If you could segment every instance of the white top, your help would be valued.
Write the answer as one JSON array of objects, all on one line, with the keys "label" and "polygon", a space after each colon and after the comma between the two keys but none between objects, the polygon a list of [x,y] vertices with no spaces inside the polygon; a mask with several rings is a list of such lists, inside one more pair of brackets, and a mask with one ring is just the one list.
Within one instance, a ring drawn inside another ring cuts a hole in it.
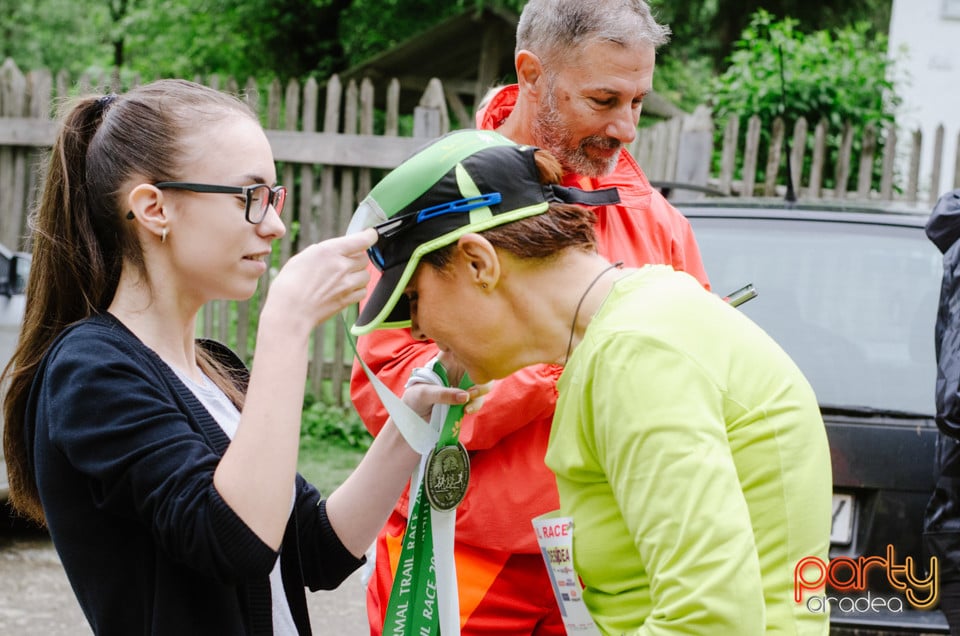
[{"label": "white top", "polygon": [[[222,390],[201,371],[202,383],[198,383],[174,367],[171,367],[178,377],[194,394],[232,441],[239,426],[240,412]],[[283,588],[279,555],[269,576],[272,602],[273,632],[276,636],[298,636],[298,631],[294,622]],[[293,504],[293,494],[291,500],[291,511]]]}]

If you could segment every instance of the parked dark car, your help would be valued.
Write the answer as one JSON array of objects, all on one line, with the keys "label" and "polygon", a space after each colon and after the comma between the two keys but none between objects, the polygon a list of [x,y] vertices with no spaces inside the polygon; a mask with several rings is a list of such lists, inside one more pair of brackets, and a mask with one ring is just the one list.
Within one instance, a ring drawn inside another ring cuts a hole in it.
[{"label": "parked dark car", "polygon": [[[830,559],[835,580],[852,586],[843,592],[827,586],[812,605],[829,604],[833,634],[948,633],[946,622],[940,610],[918,609],[889,581],[887,564],[893,566],[894,581],[903,581],[901,565],[924,577],[930,562],[922,547],[923,512],[935,482],[935,454],[938,436],[934,418],[935,351],[934,332],[943,257],[923,233],[929,211],[895,211],[891,209],[854,209],[839,201],[830,205],[787,204],[781,201],[748,201],[726,198],[674,204],[691,220],[714,291],[723,296],[751,282],[759,295],[739,308],[767,331],[796,360],[817,393],[830,441],[834,488],[834,512]],[[862,586],[856,577],[867,563]]]},{"label": "parked dark car", "polygon": [[[24,311],[25,301],[24,293],[30,265],[30,254],[11,251],[0,243],[0,370],[5,367],[11,356],[16,344]],[[9,489],[5,464],[2,451],[2,444],[0,444],[0,503],[7,501]],[[2,411],[0,411],[0,438],[2,438],[3,422]]]}]

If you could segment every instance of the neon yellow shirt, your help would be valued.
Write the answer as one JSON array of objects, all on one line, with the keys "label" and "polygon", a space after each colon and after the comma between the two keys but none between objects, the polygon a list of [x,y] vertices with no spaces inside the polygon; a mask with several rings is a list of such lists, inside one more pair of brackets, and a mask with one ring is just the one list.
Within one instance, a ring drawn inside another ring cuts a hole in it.
[{"label": "neon yellow shirt", "polygon": [[793,572],[798,560],[811,555],[827,560],[831,518],[831,465],[825,430],[814,393],[800,371],[774,341],[744,315],[704,289],[694,278],[664,266],[649,266],[617,282],[570,359],[558,383],[559,398],[545,462],[557,477],[562,513],[574,519],[574,562],[585,586],[584,599],[599,628],[606,634],[828,634],[828,618],[793,602]]}]

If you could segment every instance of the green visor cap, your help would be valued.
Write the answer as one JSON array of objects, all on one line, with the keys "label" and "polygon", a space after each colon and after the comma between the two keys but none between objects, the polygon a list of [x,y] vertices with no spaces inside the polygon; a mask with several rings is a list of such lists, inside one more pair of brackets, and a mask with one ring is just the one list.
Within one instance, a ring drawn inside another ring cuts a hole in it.
[{"label": "green visor cap", "polygon": [[382,275],[365,302],[351,331],[355,335],[362,335],[381,328],[402,328],[410,326],[409,304],[403,292],[423,255],[453,243],[461,236],[546,212],[550,202],[576,203],[591,206],[617,203],[620,199],[616,188],[588,191],[553,184],[541,185],[534,157],[536,148],[517,144],[495,132],[470,129],[453,132],[439,138],[396,168],[374,187],[355,212],[347,233],[374,226],[378,232],[378,242],[368,250],[369,257]]}]

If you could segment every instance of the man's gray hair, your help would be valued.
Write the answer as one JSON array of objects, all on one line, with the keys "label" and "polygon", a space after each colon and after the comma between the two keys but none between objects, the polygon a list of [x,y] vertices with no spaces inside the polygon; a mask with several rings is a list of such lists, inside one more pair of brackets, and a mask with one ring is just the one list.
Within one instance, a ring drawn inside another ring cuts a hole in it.
[{"label": "man's gray hair", "polygon": [[518,24],[516,39],[516,50],[529,50],[545,61],[563,60],[568,54],[590,41],[606,41],[623,45],[638,43],[651,45],[656,48],[666,43],[670,35],[669,27],[657,23],[645,1],[641,0],[530,0],[523,9]]}]

